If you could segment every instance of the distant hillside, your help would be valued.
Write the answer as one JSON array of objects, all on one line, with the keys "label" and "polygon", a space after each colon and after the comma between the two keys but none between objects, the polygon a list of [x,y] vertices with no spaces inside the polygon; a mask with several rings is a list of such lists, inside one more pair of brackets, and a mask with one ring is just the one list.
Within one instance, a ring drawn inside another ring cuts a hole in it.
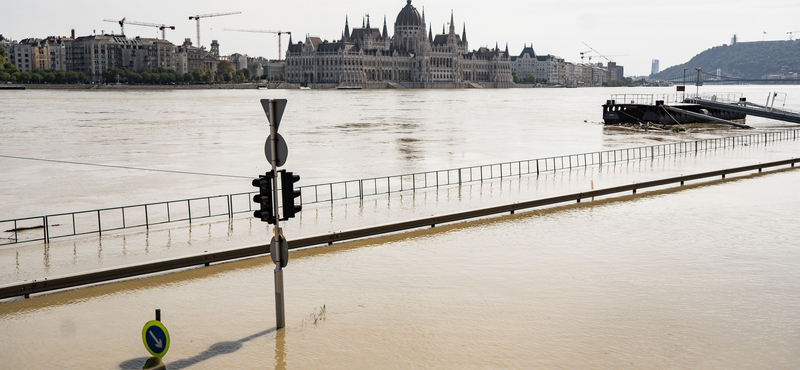
[{"label": "distant hillside", "polygon": [[657,74],[650,75],[651,79],[665,80],[683,76],[684,68],[688,68],[687,72],[687,81],[696,68],[702,68],[704,72],[711,73],[717,69],[721,69],[723,75],[740,78],[759,78],[768,74],[778,74],[786,72],[800,72],[800,40],[788,41],[748,42],[713,47],[695,56],[688,62],[684,64],[670,67]]}]

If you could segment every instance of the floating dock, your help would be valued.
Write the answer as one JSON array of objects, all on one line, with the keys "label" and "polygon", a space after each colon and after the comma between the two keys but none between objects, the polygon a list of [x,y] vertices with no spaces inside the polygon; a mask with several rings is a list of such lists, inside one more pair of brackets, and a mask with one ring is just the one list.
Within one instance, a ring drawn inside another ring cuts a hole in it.
[{"label": "floating dock", "polygon": [[735,120],[742,120],[746,119],[746,113],[732,111],[721,107],[708,108],[696,102],[691,102],[687,99],[678,102],[671,96],[661,96],[649,94],[616,94],[603,105],[603,119],[605,124],[614,125],[621,124],[650,122],[668,125],[713,121],[738,126],[746,126],[739,123],[731,122]]},{"label": "floating dock", "polygon": [[723,123],[742,128],[753,128],[743,123],[747,115],[755,116],[800,124],[800,113],[763,106],[749,102],[740,94],[730,93],[708,94],[677,99],[677,96],[665,95],[633,94],[616,94],[603,105],[603,117],[605,124],[613,125],[650,122],[667,125],[707,122]]}]

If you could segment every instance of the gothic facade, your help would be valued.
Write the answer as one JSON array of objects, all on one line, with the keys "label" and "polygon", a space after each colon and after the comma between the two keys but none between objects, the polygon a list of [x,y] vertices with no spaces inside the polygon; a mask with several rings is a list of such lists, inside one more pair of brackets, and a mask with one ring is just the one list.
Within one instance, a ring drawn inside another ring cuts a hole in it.
[{"label": "gothic facade", "polygon": [[394,25],[394,35],[389,36],[385,17],[382,31],[371,27],[368,18],[361,28],[350,29],[348,19],[340,40],[332,42],[324,41],[316,37],[306,37],[304,42],[294,43],[290,40],[286,56],[286,80],[293,83],[334,84],[340,87],[357,87],[379,86],[374,83],[387,83],[396,87],[414,88],[461,87],[511,87],[513,83],[510,58],[507,46],[505,51],[483,47],[469,52],[465,26],[460,36],[455,31],[452,13],[448,32],[433,36],[432,30],[427,25],[424,16],[407,0],[407,5],[399,12]]}]

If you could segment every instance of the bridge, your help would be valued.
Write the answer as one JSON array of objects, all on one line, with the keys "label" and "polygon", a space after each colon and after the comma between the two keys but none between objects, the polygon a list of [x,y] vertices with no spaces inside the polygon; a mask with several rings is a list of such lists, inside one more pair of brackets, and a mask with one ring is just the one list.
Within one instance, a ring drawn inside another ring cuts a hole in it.
[{"label": "bridge", "polygon": [[[702,84],[723,85],[744,84],[800,84],[800,78],[788,79],[764,79],[738,78],[710,72],[702,72],[701,80]],[[689,73],[688,75],[664,79],[675,84],[691,85],[695,85],[697,81],[697,73]]]}]

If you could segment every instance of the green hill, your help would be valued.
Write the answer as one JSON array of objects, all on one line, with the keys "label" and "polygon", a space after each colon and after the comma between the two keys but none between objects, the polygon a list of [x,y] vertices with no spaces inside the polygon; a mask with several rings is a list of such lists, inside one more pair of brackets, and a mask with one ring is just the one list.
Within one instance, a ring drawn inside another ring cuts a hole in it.
[{"label": "green hill", "polygon": [[667,68],[659,73],[650,75],[650,79],[668,80],[678,77],[683,78],[684,68],[689,68],[686,72],[688,81],[690,75],[695,72],[695,68],[702,68],[704,72],[711,73],[717,69],[721,69],[722,75],[739,78],[756,79],[768,74],[778,74],[786,72],[800,72],[800,40],[788,41],[746,42],[731,45],[722,45],[711,48],[693,57],[689,62]]}]

